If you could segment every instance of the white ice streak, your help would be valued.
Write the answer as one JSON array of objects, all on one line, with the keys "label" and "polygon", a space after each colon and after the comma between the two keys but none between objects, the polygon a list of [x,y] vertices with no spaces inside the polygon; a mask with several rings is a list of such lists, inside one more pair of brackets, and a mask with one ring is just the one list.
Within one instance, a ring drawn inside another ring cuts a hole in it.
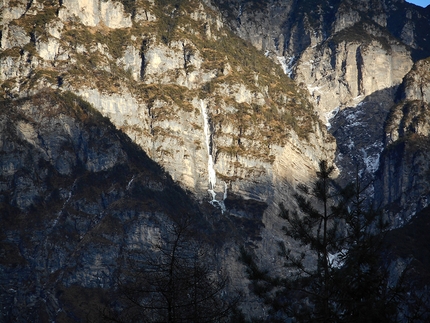
[{"label": "white ice streak", "polygon": [[277,56],[277,58],[282,67],[283,70],[285,74],[289,76],[291,78],[294,65],[295,58],[294,56],[290,57],[284,56]]},{"label": "white ice streak", "polygon": [[135,177],[135,175],[133,175],[131,179],[127,185],[126,190],[129,190],[133,181],[134,181]]},{"label": "white ice streak", "polygon": [[366,97],[363,95],[359,95],[352,99],[352,102],[356,103],[355,104],[355,108],[356,108],[362,105],[365,102],[361,101]]},{"label": "white ice streak", "polygon": [[239,19],[239,21],[243,13],[243,8],[241,4],[239,7],[239,11],[236,19]]},{"label": "white ice streak", "polygon": [[209,190],[213,190],[216,184],[216,174],[213,161],[211,145],[211,133],[210,131],[206,106],[203,100],[201,100],[201,111],[203,116],[204,128],[205,139],[208,155],[208,166],[209,186]]},{"label": "white ice streak", "polygon": [[212,200],[209,202],[213,205],[218,205],[221,209],[223,213],[226,210],[224,202],[227,196],[227,185],[225,182],[225,187],[222,201],[218,201],[216,198],[215,185],[216,187],[216,174],[214,166],[212,151],[212,146],[211,144],[212,140],[212,136],[209,125],[209,120],[207,112],[207,107],[203,99],[200,102],[201,112],[203,117],[204,127],[205,140],[208,154],[208,167],[209,187],[208,192],[211,194]]},{"label": "white ice streak", "polygon": [[362,114],[363,116],[363,111],[357,109],[361,104],[361,103],[357,105],[353,111],[346,115],[346,119],[348,122],[348,127],[352,127],[361,126],[363,125],[362,121],[359,119]]},{"label": "white ice streak", "polygon": [[333,119],[338,113],[340,109],[340,107],[336,107],[334,110],[330,111],[325,114],[326,120],[326,125],[327,129],[330,129],[331,127],[331,122],[330,124],[331,119]]}]

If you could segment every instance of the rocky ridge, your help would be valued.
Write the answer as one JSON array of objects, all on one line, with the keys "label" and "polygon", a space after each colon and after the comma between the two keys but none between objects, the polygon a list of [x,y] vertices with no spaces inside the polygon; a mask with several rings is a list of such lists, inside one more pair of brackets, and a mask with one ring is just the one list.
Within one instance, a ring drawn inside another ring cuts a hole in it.
[{"label": "rocky ridge", "polygon": [[373,1],[365,0],[360,2],[342,1],[329,1],[314,6],[312,1],[284,3],[280,1],[258,4],[252,0],[244,3],[237,1],[219,1],[220,7],[224,8],[229,21],[243,38],[247,39],[266,54],[289,64],[286,68],[298,83],[302,83],[308,90],[322,119],[326,118],[328,113],[335,109],[356,105],[372,93],[401,84],[404,75],[411,69],[414,59],[428,57],[430,48],[427,42],[428,30],[423,26],[428,26],[426,19],[427,10],[401,1]]}]

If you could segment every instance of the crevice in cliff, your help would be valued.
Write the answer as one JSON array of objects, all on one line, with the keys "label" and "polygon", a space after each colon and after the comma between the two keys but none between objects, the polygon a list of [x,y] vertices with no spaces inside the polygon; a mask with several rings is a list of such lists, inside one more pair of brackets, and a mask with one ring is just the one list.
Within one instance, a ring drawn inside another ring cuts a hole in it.
[{"label": "crevice in cliff", "polygon": [[241,147],[242,147],[242,144],[241,139],[243,135],[243,127],[241,126],[239,126],[239,135],[237,141],[238,146]]},{"label": "crevice in cliff", "polygon": [[30,32],[30,38],[31,44],[32,42],[34,46],[36,46],[37,40],[36,34],[34,30]]},{"label": "crevice in cliff", "polygon": [[140,66],[140,79],[143,81],[145,79],[146,69],[147,61],[146,63],[146,58],[145,54],[148,49],[149,45],[149,40],[147,39],[143,39],[142,44],[140,50],[141,65]]},{"label": "crevice in cliff", "polygon": [[330,62],[330,66],[334,71],[336,68],[336,54],[338,45],[333,42],[329,42],[329,48]]},{"label": "crevice in cliff", "polygon": [[183,66],[186,73],[187,75],[189,72],[189,70],[191,66],[191,59],[194,53],[193,54],[193,50],[190,45],[184,43],[184,42],[182,43],[183,57],[184,62]]},{"label": "crevice in cliff", "polygon": [[364,65],[363,58],[361,53],[361,49],[359,46],[356,51],[356,55],[357,73],[357,85],[358,95],[362,95],[364,91],[363,86],[363,73],[362,69],[363,63]]},{"label": "crevice in cliff", "polygon": [[58,88],[62,87],[64,81],[62,76],[58,76],[57,79],[57,84]]},{"label": "crevice in cliff", "polygon": [[31,7],[33,3],[33,0],[29,0],[27,3],[25,11],[23,15],[25,15]]},{"label": "crevice in cliff", "polygon": [[421,96],[421,100],[424,101],[425,101],[425,96],[422,82],[419,87]]},{"label": "crevice in cliff", "polygon": [[151,100],[149,103],[148,101],[147,109],[149,118],[149,122],[150,134],[152,135],[154,134],[153,129],[153,122],[154,116],[152,110],[152,106],[153,102]]}]

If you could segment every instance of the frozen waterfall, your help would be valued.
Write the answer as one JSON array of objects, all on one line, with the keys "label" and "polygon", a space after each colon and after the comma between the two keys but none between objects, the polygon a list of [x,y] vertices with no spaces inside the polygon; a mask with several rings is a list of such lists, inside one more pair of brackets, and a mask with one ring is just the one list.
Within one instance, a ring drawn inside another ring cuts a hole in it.
[{"label": "frozen waterfall", "polygon": [[224,191],[222,200],[217,200],[215,195],[217,195],[215,190],[216,184],[216,174],[214,166],[213,155],[213,146],[212,135],[211,130],[209,124],[209,120],[207,111],[207,107],[204,100],[200,100],[201,114],[202,112],[204,127],[204,133],[208,156],[208,170],[209,186],[208,191],[211,195],[211,199],[210,203],[213,205],[218,205],[221,209],[223,213],[226,210],[224,202],[227,196],[227,185],[228,184],[224,183]]}]

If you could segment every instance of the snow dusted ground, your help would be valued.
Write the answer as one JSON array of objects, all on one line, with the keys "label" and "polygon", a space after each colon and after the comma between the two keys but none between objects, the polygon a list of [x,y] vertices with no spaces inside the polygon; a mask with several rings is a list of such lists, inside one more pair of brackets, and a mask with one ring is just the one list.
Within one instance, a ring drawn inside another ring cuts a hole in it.
[{"label": "snow dusted ground", "polygon": [[289,76],[291,78],[294,66],[296,59],[294,56],[290,57],[284,56],[277,56],[277,58],[282,67],[283,70],[285,74]]},{"label": "snow dusted ground", "polygon": [[[390,102],[376,101],[364,101],[355,106],[342,109],[337,108],[331,112],[327,114],[327,125],[330,132],[335,136],[337,143],[336,165],[341,170],[340,179],[343,184],[355,179],[357,168],[358,167],[359,176],[365,184],[372,182],[375,173],[379,167],[379,159],[384,147],[384,125],[391,105]],[[370,198],[373,198],[374,187],[370,184],[367,193]]]}]

